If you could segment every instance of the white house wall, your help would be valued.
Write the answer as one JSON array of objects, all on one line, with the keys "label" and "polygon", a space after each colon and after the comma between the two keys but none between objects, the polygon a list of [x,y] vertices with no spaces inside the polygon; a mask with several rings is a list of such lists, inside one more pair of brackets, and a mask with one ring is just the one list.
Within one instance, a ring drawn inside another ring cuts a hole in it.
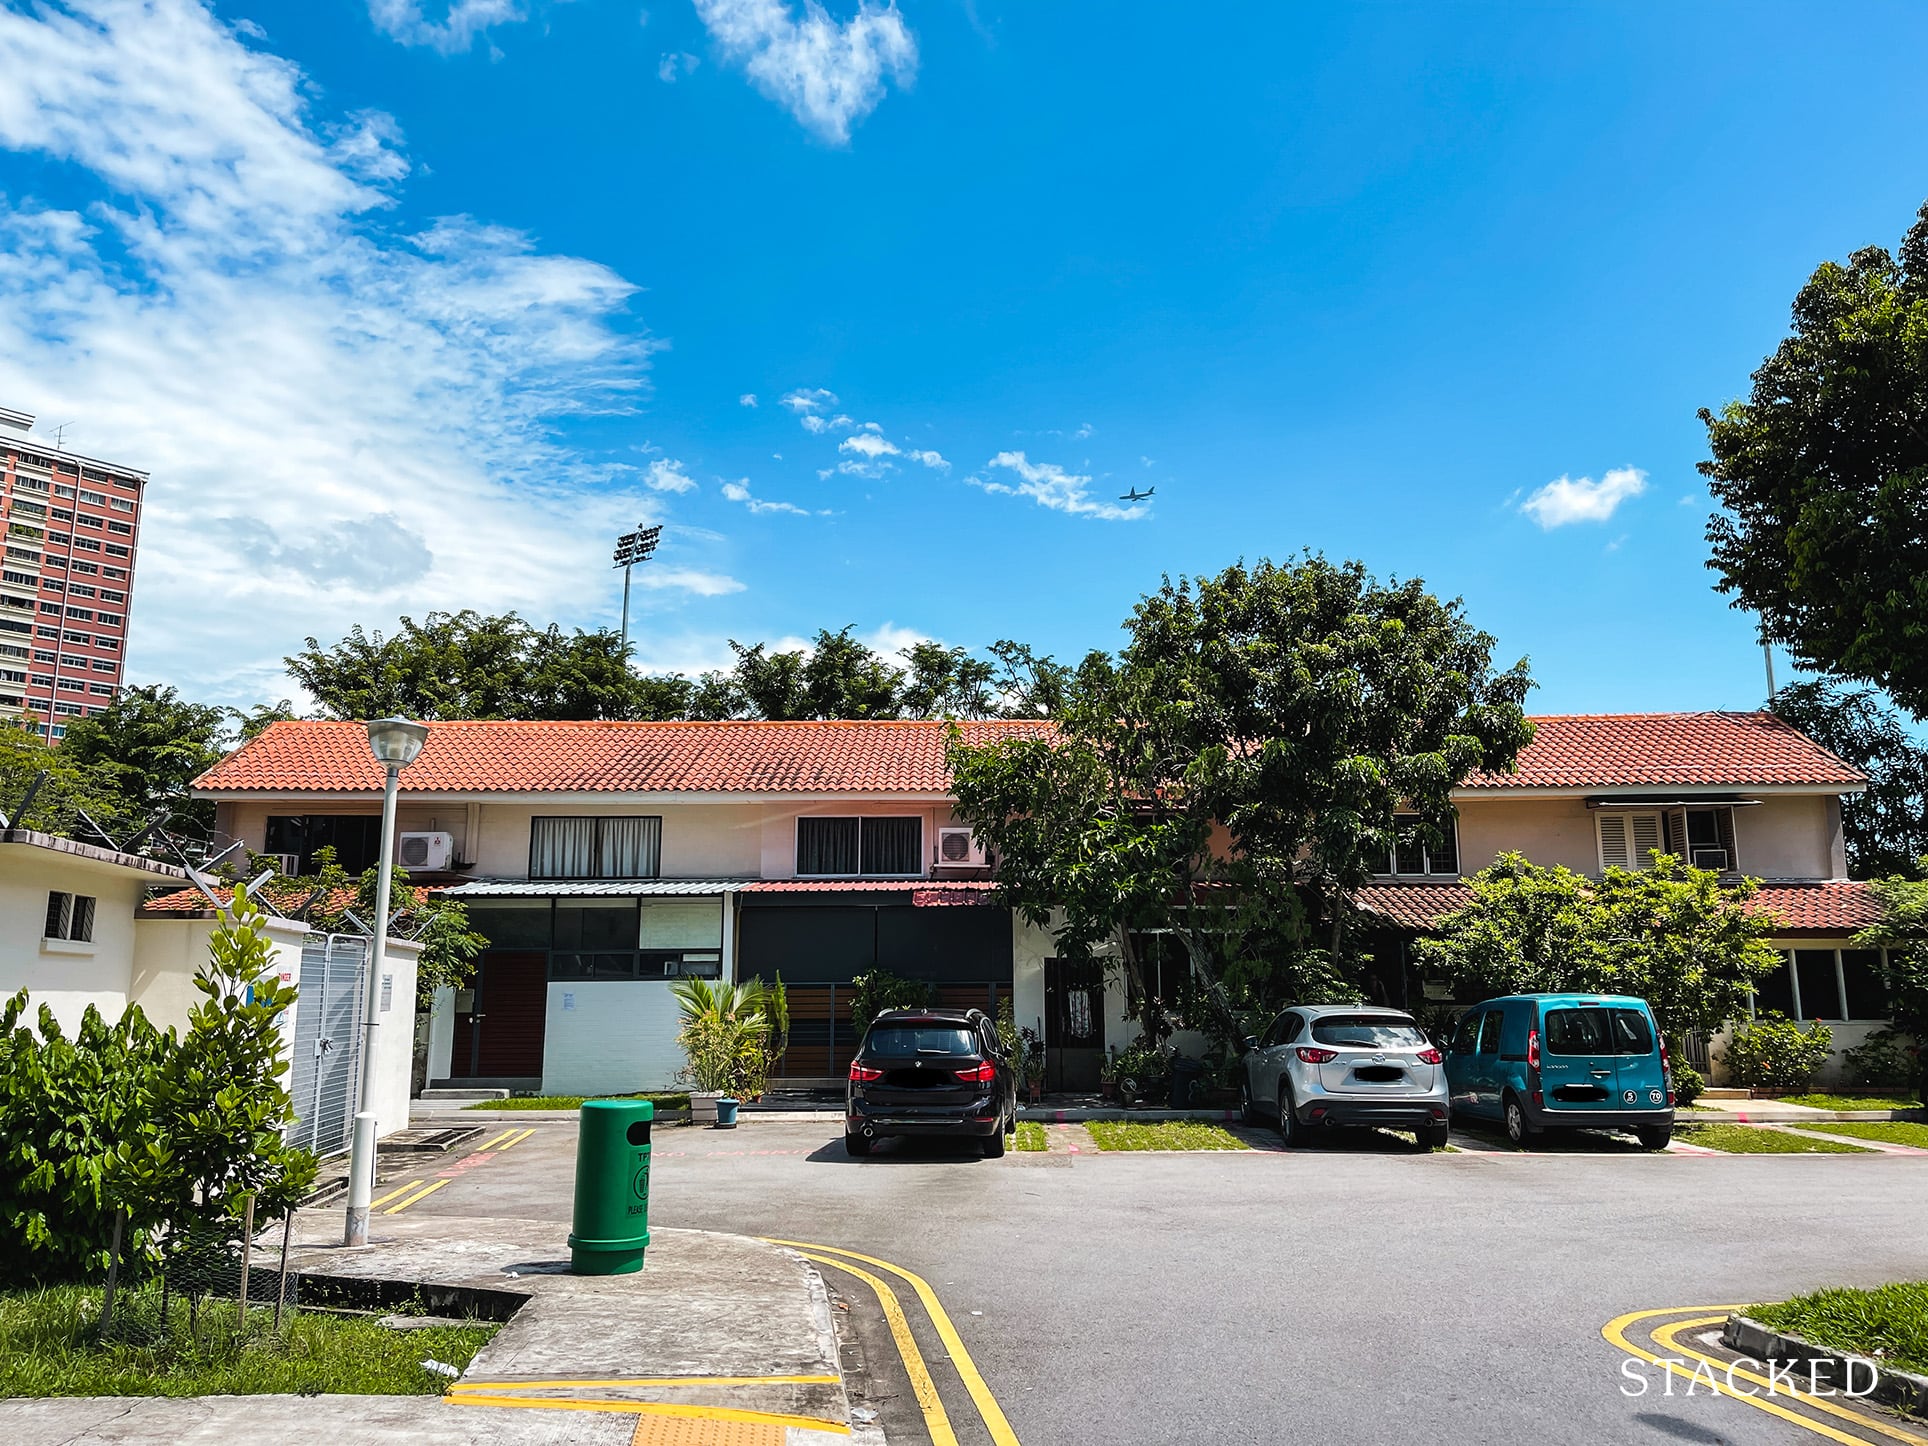
[{"label": "white house wall", "polygon": [[626,1093],[677,1086],[676,1075],[687,1061],[676,1041],[681,1014],[667,982],[628,980],[550,982],[547,994],[542,1089],[545,1094],[580,1095]]},{"label": "white house wall", "polygon": [[[64,1032],[71,1035],[91,1003],[111,1022],[120,1018],[127,1000],[134,949],[135,910],[150,880],[124,876],[124,871],[80,857],[24,846],[6,846],[0,856],[0,994],[8,998],[23,987],[30,992],[25,1022],[32,1023],[42,1003],[49,1006]],[[55,891],[92,895],[97,902],[91,943],[44,940],[49,893]]]}]

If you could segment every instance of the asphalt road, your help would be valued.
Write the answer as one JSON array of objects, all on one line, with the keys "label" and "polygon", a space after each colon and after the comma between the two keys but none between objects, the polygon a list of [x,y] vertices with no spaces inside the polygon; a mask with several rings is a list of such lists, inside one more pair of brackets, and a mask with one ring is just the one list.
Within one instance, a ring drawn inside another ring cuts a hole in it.
[{"label": "asphalt road", "polygon": [[[1745,1303],[1821,1286],[1928,1276],[1928,1158],[1892,1156],[1650,1156],[1609,1145],[1543,1154],[1415,1154],[1392,1145],[1226,1154],[1031,1154],[989,1162],[943,1146],[887,1146],[864,1162],[845,1157],[838,1123],[760,1119],[731,1132],[668,1128],[657,1132],[651,1223],[785,1238],[863,1251],[921,1274],[934,1286],[1024,1446],[1088,1443],[1451,1443],[1816,1442],[1816,1435],[1729,1398],[1663,1394],[1659,1377],[1636,1398],[1600,1328],[1626,1311]],[[421,1201],[417,1212],[569,1219],[574,1126],[551,1123]],[[955,1413],[962,1442],[988,1441],[966,1404]],[[864,1353],[883,1370],[889,1340],[869,1332]],[[927,1339],[934,1372],[943,1347]]]}]

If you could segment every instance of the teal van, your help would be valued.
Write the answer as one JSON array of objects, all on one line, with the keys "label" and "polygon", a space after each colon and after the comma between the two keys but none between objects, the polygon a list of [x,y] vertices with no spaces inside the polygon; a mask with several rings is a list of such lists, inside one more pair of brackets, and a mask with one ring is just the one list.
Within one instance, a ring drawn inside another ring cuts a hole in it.
[{"label": "teal van", "polygon": [[1498,1121],[1513,1144],[1522,1145],[1543,1130],[1561,1128],[1631,1130],[1645,1149],[1660,1150],[1670,1142],[1674,1124],[1674,1094],[1668,1055],[1647,1002],[1632,996],[1561,994],[1522,995],[1489,1000],[1468,1010],[1458,1023],[1445,1060],[1452,1115]]}]

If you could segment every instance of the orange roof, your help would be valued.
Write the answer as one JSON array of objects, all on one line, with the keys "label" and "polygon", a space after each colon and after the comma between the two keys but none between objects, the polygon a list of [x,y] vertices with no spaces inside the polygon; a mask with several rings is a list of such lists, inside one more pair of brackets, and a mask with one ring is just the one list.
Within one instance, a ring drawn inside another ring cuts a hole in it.
[{"label": "orange roof", "polygon": [[[913,721],[672,722],[435,722],[419,759],[399,775],[402,793],[586,792],[857,793],[888,792],[946,794],[950,785],[944,755],[948,723]],[[377,793],[383,776],[369,749],[365,729],[357,722],[292,721],[276,723],[196,780],[199,790]],[[1035,721],[984,721],[959,724],[968,742],[1049,734],[1052,724]]]},{"label": "orange roof", "polygon": [[[140,906],[143,915],[169,914],[192,914],[209,912],[211,907],[206,896],[199,889],[189,888],[172,892],[149,899]],[[265,900],[280,911],[299,910],[313,892],[312,888],[284,888],[270,886],[265,891]],[[333,891],[317,905],[322,912],[335,913],[355,905],[357,889],[344,888]],[[215,885],[209,889],[224,909],[231,903],[233,890],[227,886]],[[415,902],[420,902],[429,891],[425,889],[414,889]],[[403,907],[408,900],[398,896],[392,907]]]},{"label": "orange roof", "polygon": [[1766,712],[1692,712],[1684,713],[1538,716],[1535,739],[1520,753],[1513,773],[1479,773],[1466,780],[1468,789],[1813,785],[1853,787],[1867,781],[1859,772],[1774,715]]},{"label": "orange roof", "polygon": [[[944,721],[907,721],[679,722],[437,722],[419,759],[399,775],[403,793],[948,793]],[[1516,772],[1475,774],[1465,785],[1469,790],[1799,786],[1852,788],[1866,781],[1854,769],[1770,713],[1697,713],[1539,716],[1535,740],[1520,753]],[[277,723],[203,775],[196,787],[209,792],[378,793],[382,780],[359,722],[293,721]],[[1050,721],[1004,720],[960,724],[967,742],[1052,735]]]},{"label": "orange roof", "polygon": [[[1788,933],[1853,934],[1878,922],[1882,914],[1881,903],[1865,881],[1790,881],[1765,883],[1745,905],[1749,913],[1773,915]],[[1387,882],[1367,884],[1352,896],[1359,908],[1405,930],[1431,931],[1445,915],[1472,902],[1472,887],[1460,881],[1432,883]]]}]

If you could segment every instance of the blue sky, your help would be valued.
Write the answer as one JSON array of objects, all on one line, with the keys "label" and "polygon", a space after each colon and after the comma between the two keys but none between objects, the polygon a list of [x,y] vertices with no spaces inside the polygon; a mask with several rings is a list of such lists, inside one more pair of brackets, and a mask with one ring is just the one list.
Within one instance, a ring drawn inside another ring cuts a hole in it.
[{"label": "blue sky", "polygon": [[[152,468],[129,673],[230,702],[286,693],[277,660],[304,636],[464,604],[590,627],[616,619],[608,538],[637,519],[667,527],[632,626],[645,664],[693,669],[727,661],[726,638],[779,639],[846,625],[889,647],[923,635],[973,646],[1011,635],[1066,656],[1118,641],[1117,624],[1159,576],[1314,547],[1463,596],[1506,660],[1531,656],[1540,711],[1752,706],[1764,689],[1749,624],[1709,588],[1698,409],[1742,393],[1812,266],[1866,244],[1894,245],[1928,192],[1927,13],[1913,7],[1682,6],[1093,6],[905,0],[897,9],[795,0],[282,1],[79,0],[0,9],[0,401],[72,426],[71,447]],[[1131,485],[1158,487],[1147,507],[1116,501]]]}]

